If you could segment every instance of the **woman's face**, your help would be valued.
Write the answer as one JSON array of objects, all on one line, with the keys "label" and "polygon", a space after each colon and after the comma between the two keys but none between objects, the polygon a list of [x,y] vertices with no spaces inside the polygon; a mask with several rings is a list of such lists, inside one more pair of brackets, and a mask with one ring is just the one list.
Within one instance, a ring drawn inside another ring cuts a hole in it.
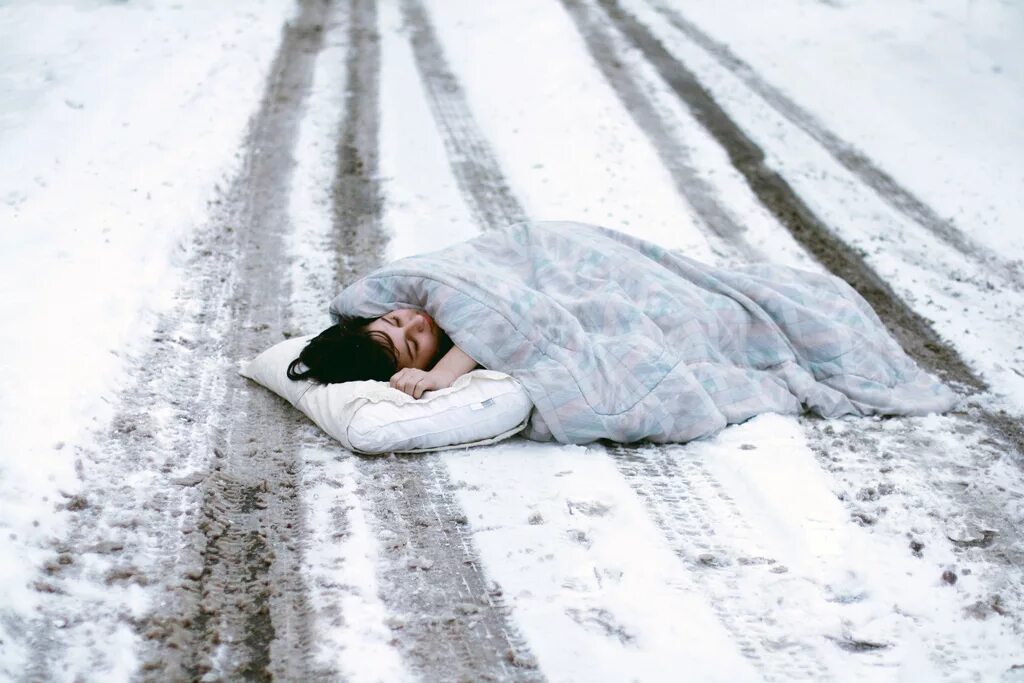
[{"label": "woman's face", "polygon": [[366,330],[384,334],[391,340],[397,355],[399,369],[410,368],[428,370],[439,349],[441,332],[434,321],[424,312],[408,309],[399,309],[380,317],[369,324]]}]

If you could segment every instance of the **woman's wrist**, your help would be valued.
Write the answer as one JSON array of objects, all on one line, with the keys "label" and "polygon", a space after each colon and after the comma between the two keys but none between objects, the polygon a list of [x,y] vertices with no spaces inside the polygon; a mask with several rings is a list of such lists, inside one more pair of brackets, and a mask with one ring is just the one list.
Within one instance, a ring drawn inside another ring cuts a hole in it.
[{"label": "woman's wrist", "polygon": [[457,346],[453,346],[435,365],[430,371],[431,374],[438,373],[434,376],[439,380],[446,379],[448,383],[444,386],[450,386],[459,377],[469,372],[475,368],[477,363]]},{"label": "woman's wrist", "polygon": [[460,375],[448,370],[440,369],[435,367],[435,368],[428,372],[428,376],[435,382],[438,388],[446,388],[451,386]]}]

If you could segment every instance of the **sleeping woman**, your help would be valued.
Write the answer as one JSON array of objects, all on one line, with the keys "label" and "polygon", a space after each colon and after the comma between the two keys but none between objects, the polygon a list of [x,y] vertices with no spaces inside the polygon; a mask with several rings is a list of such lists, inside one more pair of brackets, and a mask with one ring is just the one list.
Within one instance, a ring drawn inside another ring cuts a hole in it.
[{"label": "sleeping woman", "polygon": [[391,386],[419,399],[424,392],[448,387],[460,376],[476,368],[477,363],[457,347],[427,313],[410,309],[398,309],[377,318],[345,317],[313,339],[289,366],[288,375],[292,380],[310,379],[324,384],[360,380],[389,381]]},{"label": "sleeping woman", "polygon": [[372,379],[383,380],[418,399],[425,392],[446,387],[478,365],[510,375],[520,382],[535,406],[525,435],[532,439],[584,444],[595,440],[681,442],[704,436],[763,412],[796,413],[806,408],[828,418],[848,414],[920,414],[948,410],[956,404],[956,395],[908,357],[864,299],[845,282],[831,275],[763,263],[728,269],[709,266],[641,239],[596,226],[565,222],[524,222],[430,253],[394,261],[347,286],[330,304],[334,325],[312,340],[289,366],[289,377],[325,383]]}]

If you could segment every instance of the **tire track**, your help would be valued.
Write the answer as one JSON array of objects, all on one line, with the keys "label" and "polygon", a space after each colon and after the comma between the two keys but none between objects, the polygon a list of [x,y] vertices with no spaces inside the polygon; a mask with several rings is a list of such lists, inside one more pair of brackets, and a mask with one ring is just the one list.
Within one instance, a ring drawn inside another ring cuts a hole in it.
[{"label": "tire track", "polygon": [[[729,520],[730,526],[750,533],[734,503],[708,475],[680,472],[664,453],[650,459],[658,463],[643,469],[620,464],[620,471],[640,497],[644,498],[655,522],[692,572],[703,572],[704,588],[714,598],[713,605],[725,627],[731,631],[746,654],[767,677],[789,679],[795,675],[818,679],[826,677],[813,650],[804,643],[787,642],[785,629],[771,632],[757,613],[741,611],[733,598],[743,594],[742,581],[752,581],[755,574],[762,582],[771,579],[771,573],[778,565],[758,552],[745,552],[743,561],[730,555],[730,548],[714,539],[714,524],[721,519]],[[425,566],[414,554],[420,547],[406,537],[404,530],[409,524],[400,511],[391,511],[395,523],[403,528],[390,551],[400,558],[410,558],[415,567]],[[486,194],[471,184],[459,186],[469,205],[488,201]],[[688,538],[699,538],[705,547],[701,552],[686,555]],[[437,628],[435,612],[423,610],[427,623],[419,628]],[[717,557],[735,561],[723,567],[705,566],[717,564]],[[395,476],[394,468],[382,467],[380,477]],[[397,485],[394,478],[385,479],[387,487]],[[404,488],[408,483],[397,483]]]},{"label": "tire track", "polygon": [[[697,572],[708,568],[696,556],[727,557],[731,554],[725,547],[713,542],[715,519],[709,515],[707,503],[701,500],[702,494],[720,495],[721,489],[698,490],[698,486],[672,465],[663,451],[655,450],[636,457],[635,450],[617,445],[613,450],[617,457],[613,457],[620,473],[645,502],[653,520],[688,568]],[[717,568],[718,575],[702,584],[708,594],[712,596],[711,605],[721,621],[737,642],[743,654],[768,676],[781,679],[792,677],[794,671],[807,671],[810,678],[823,678],[823,671],[813,658],[786,648],[777,648],[775,658],[764,645],[768,642],[777,642],[785,639],[767,634],[759,615],[745,614],[731,608],[737,601],[728,599],[740,593],[739,578]],[[495,185],[465,184],[460,186],[468,205],[478,205],[487,202]],[[740,566],[739,574],[750,570],[763,572],[775,562],[753,552],[755,558]],[[686,542],[700,538],[705,550],[692,558],[686,550]],[[746,528],[734,504],[728,517],[732,528]],[[394,465],[382,467],[374,476],[378,479],[396,475]],[[397,541],[399,549],[417,547],[400,537]],[[401,523],[403,516],[401,510],[390,510],[396,522]],[[508,184],[500,176],[497,185],[509,194]],[[448,527],[454,532],[458,531],[458,519]],[[437,539],[435,543],[451,543],[450,539]],[[516,200],[510,195],[505,201],[510,203]],[[424,609],[428,619],[434,613]],[[385,485],[395,486],[393,481]],[[800,661],[794,665],[794,657]],[[725,583],[717,580],[724,577]]]},{"label": "tire track", "polygon": [[381,593],[395,615],[391,623],[400,647],[426,680],[544,680],[530,651],[513,624],[499,585],[486,579],[473,543],[467,518],[453,497],[454,487],[445,466],[437,454],[379,458],[362,458],[359,465],[364,487],[375,508],[370,512],[376,519],[383,550]]},{"label": "tire track", "polygon": [[[177,577],[193,569],[197,558],[179,554],[184,538],[194,530],[201,499],[195,484],[207,475],[208,449],[197,448],[199,427],[193,417],[224,399],[222,373],[210,371],[216,363],[195,368],[196,357],[216,357],[218,345],[197,332],[224,331],[224,320],[216,306],[204,301],[198,311],[181,316],[165,315],[154,330],[151,349],[140,359],[138,379],[118,397],[114,419],[96,439],[97,448],[76,451],[76,466],[84,494],[59,502],[56,508],[74,511],[67,533],[53,544],[56,557],[43,565],[44,580],[37,581],[33,588],[48,595],[38,623],[27,625],[32,655],[24,680],[53,680],[62,674],[90,677],[115,670],[115,663],[105,660],[101,649],[86,663],[67,656],[75,641],[114,638],[125,626],[132,634],[132,644],[146,650],[146,643],[168,634],[153,625],[170,623],[170,615],[150,614],[138,619],[118,593],[127,589],[144,591],[151,602],[161,598],[160,592],[178,590]],[[201,300],[200,291],[224,293],[226,280],[199,266],[212,257],[194,256],[187,267],[192,276],[177,294],[179,305]],[[143,653],[142,671],[150,676],[164,669],[164,663]],[[91,582],[89,593],[73,592],[64,582]],[[197,255],[206,238],[195,238]],[[205,317],[209,323],[201,326],[196,319]]]},{"label": "tire track", "polygon": [[672,25],[732,73],[780,114],[826,149],[838,163],[876,192],[889,206],[928,230],[952,248],[990,269],[996,270],[1019,290],[1024,292],[1024,274],[1019,263],[1008,262],[995,252],[974,240],[949,221],[942,218],[929,206],[874,163],[870,158],[822,125],[815,116],[759,76],[750,65],[741,59],[724,44],[709,36],[675,10],[653,1],[651,6]]},{"label": "tire track", "polygon": [[405,26],[408,30],[417,68],[426,91],[428,102],[442,139],[453,173],[477,223],[482,229],[495,228],[527,220],[526,211],[510,190],[491,146],[480,130],[473,117],[461,85],[449,67],[440,43],[428,16],[419,0],[403,0],[402,7]]},{"label": "tire track", "polygon": [[[91,596],[74,605],[54,605],[85,631],[87,649],[96,642],[93,621],[101,631],[111,624],[132,630],[143,677],[176,680],[197,679],[208,674],[262,680],[275,676],[304,677],[310,633],[309,612],[299,565],[302,516],[296,492],[296,455],[289,449],[297,422],[279,399],[253,390],[236,374],[235,363],[265,346],[267,328],[285,329],[287,292],[271,284],[286,281],[280,259],[280,233],[292,164],[290,155],[315,56],[319,51],[326,3],[301,2],[299,16],[283,29],[259,109],[250,121],[239,175],[212,205],[209,223],[197,230],[174,309],[160,318],[149,349],[134,365],[135,383],[120,395],[108,433],[97,437],[102,453],[84,452],[78,470],[90,495],[67,503],[81,513],[57,549],[69,561],[56,563],[67,570],[46,571],[56,582],[39,589],[63,595],[62,577],[95,580]],[[36,660],[40,679],[50,678],[60,656],[52,657],[57,639],[41,634]],[[146,611],[138,616],[140,600],[116,597],[130,588],[147,589]],[[110,674],[111,664],[98,659],[73,665]],[[124,637],[110,630],[97,637]]]},{"label": "tire track", "polygon": [[797,195],[783,177],[767,166],[763,151],[728,116],[688,68],[673,57],[645,25],[623,9],[616,0],[596,0],[606,14],[608,19],[648,60],[694,116],[726,151],[733,165],[743,176],[754,194],[781,225],[790,231],[798,243],[831,272],[847,281],[868,301],[900,342],[919,362],[948,381],[973,390],[983,390],[987,388],[950,347],[944,344],[926,321],[903,303],[892,290],[864,261],[856,252],[832,234],[826,226]]},{"label": "tire track", "polygon": [[765,256],[745,239],[746,228],[736,223],[728,212],[716,198],[716,192],[691,163],[689,150],[672,131],[667,114],[663,113],[655,102],[641,87],[641,80],[623,66],[627,61],[616,45],[612,35],[583,4],[580,0],[562,0],[562,4],[576,25],[596,65],[622,104],[648,139],[673,181],[677,193],[687,201],[705,225],[726,244],[750,260],[763,260]]},{"label": "tire track", "polygon": [[[438,454],[399,457],[355,457],[366,511],[384,549],[380,570],[381,596],[393,616],[391,626],[398,645],[413,669],[427,680],[542,680],[527,646],[517,632],[497,586],[487,582],[464,515],[451,495],[452,485]],[[334,187],[333,211],[340,254],[338,273],[342,282],[349,282],[381,265],[383,252],[382,221],[383,198],[379,183],[378,156],[380,45],[374,0],[350,0],[350,52],[347,65],[349,89],[338,149],[338,177]],[[469,182],[477,166],[466,164],[463,182]],[[486,217],[486,221],[504,220],[501,211]],[[447,135],[456,135],[463,127],[452,125]],[[503,211],[518,204],[504,201]]]},{"label": "tire track", "polygon": [[[619,8],[616,0],[598,0],[611,19],[659,69],[665,79],[726,149],[759,197],[793,233],[800,243],[832,272],[849,281],[869,300],[894,334],[918,361],[947,380],[959,384],[961,390],[986,390],[985,383],[974,375],[953,349],[937,341],[934,332],[904,305],[887,286],[878,286],[879,279],[857,255],[828,233],[826,228],[796,196],[781,177],[764,167],[762,153],[727,117],[692,74],[670,56],[645,27]],[[998,471],[999,459],[1008,454],[1019,462],[1024,446],[1020,422],[1003,411],[990,410],[975,404],[966,412],[952,413],[953,429],[959,434],[977,432],[982,452],[977,457],[987,471]],[[990,520],[1001,528],[1013,529],[1014,521],[1005,516],[1005,501],[991,502],[970,490],[957,490],[951,493],[957,516]],[[804,428],[811,446],[824,468],[835,455],[817,429]],[[1014,533],[1008,532],[1006,542],[992,552],[990,561],[997,567],[1019,554]],[[937,647],[954,659],[968,659],[959,645],[933,634]],[[655,516],[670,539],[686,521],[674,520],[659,511]],[[948,498],[950,491],[941,491],[926,475],[916,496],[933,494]],[[848,502],[853,517],[870,525],[873,516],[857,510],[858,504]],[[951,470],[962,469],[963,463],[947,458],[941,465]],[[917,447],[909,437],[901,446],[912,450]],[[657,494],[647,494],[644,500],[657,501]],[[930,457],[934,452],[934,445],[925,451]],[[933,353],[921,354],[921,347]],[[870,490],[869,481],[861,489]],[[870,286],[865,293],[865,279]]]},{"label": "tire track", "polygon": [[[762,613],[738,609],[737,605],[751,605],[750,595],[774,594],[772,577],[789,571],[763,550],[734,502],[698,459],[686,455],[681,448],[610,445],[608,451],[617,468],[629,483],[668,542],[745,658],[768,680],[827,680],[832,674],[821,662],[821,656],[812,644],[790,642],[789,635],[794,629],[782,620],[782,613],[768,609]],[[728,537],[718,537],[719,529],[728,529]]]},{"label": "tire track", "polygon": [[[267,329],[286,330],[290,316],[286,266],[280,258],[293,160],[291,156],[317,56],[322,47],[322,28],[329,11],[325,3],[313,1],[301,4],[299,16],[285,27],[261,106],[251,122],[241,172],[226,192],[210,236],[199,249],[201,276],[221,279],[222,289],[204,292],[196,320],[202,350],[214,357],[222,394],[186,418],[190,428],[178,436],[178,449],[199,449],[206,453],[207,469],[197,475],[199,509],[167,576],[184,571],[178,587],[171,587],[165,610],[149,616],[142,628],[152,647],[143,666],[147,676],[178,680],[209,676],[260,680],[307,677],[312,632],[301,560],[301,542],[305,535],[299,490],[301,465],[295,448],[300,422],[285,402],[248,384],[232,370],[237,359],[251,356],[265,346]],[[187,395],[194,376],[186,373],[183,389]],[[157,368],[157,372],[179,372],[176,368]]]},{"label": "tire track", "polygon": [[[911,309],[865,261],[861,255],[832,233],[795,192],[783,177],[768,167],[762,150],[725,112],[687,67],[674,58],[643,23],[621,8],[617,0],[594,0],[603,8],[608,20],[643,54],[697,119],[726,151],[734,167],[742,174],[755,196],[800,245],[831,273],[845,280],[867,300],[903,348],[923,367],[957,388],[962,393],[981,393],[989,390],[987,383],[970,368],[957,351],[934,331],[928,321]],[[1024,429],[1017,418],[1003,410],[992,410],[972,405],[971,416],[989,426],[993,436],[1015,451],[1015,457],[1024,463]]]},{"label": "tire track", "polygon": [[[897,425],[871,421],[852,430],[808,415],[800,418],[802,430],[821,470],[828,473],[851,521],[870,532],[906,539],[905,552],[923,566],[918,581],[930,581],[951,569],[950,554],[956,558],[955,573],[975,576],[972,587],[964,587],[952,602],[963,610],[963,616],[984,619],[997,614],[1016,633],[1024,629],[1024,535],[1020,523],[1020,492],[1024,487],[1024,478],[1019,468],[1009,461],[1002,446],[988,437],[984,428],[953,413],[945,427],[912,419]],[[981,666],[987,655],[944,627],[926,635],[932,660],[946,670],[964,672]],[[955,431],[962,443],[957,453],[947,456],[949,431]]]},{"label": "tire track", "polygon": [[[769,610],[762,613],[743,605],[751,593],[750,584],[770,595],[775,573],[786,570],[752,542],[753,533],[735,503],[721,485],[697,461],[685,466],[674,462],[669,451],[652,450],[630,460],[618,451],[615,460],[620,472],[647,507],[652,519],[706,593],[724,626],[733,636],[745,655],[767,678],[788,680],[797,677],[819,680],[831,677],[821,655],[835,646],[828,642],[793,641],[789,634],[801,631],[786,619],[797,619],[793,612],[778,616]],[[821,596],[810,603],[813,612],[841,616],[842,606]],[[840,647],[860,647],[858,643],[837,635],[834,642]],[[730,529],[729,542],[715,535],[716,527]],[[736,552],[737,546],[743,549],[742,555]],[[474,192],[472,186],[461,191]]]},{"label": "tire track", "polygon": [[[136,366],[137,382],[120,396],[109,435],[97,439],[107,452],[84,454],[91,464],[79,472],[94,498],[71,501],[84,513],[63,544],[71,571],[109,587],[115,614],[95,596],[72,608],[92,647],[94,620],[101,628],[114,619],[134,631],[143,677],[175,680],[196,679],[207,674],[261,679],[287,674],[302,678],[310,636],[304,586],[298,571],[297,540],[304,536],[294,488],[294,454],[287,450],[293,425],[279,400],[247,388],[234,371],[235,361],[265,345],[265,329],[282,321],[285,296],[267,283],[281,280],[281,264],[273,258],[290,168],[290,144],[319,41],[322,4],[305,4],[293,25],[285,27],[260,109],[250,123],[241,173],[215,207],[210,225],[197,233],[175,309],[159,322],[149,350]],[[116,605],[118,592],[148,587],[150,611],[136,617],[137,605]],[[92,661],[75,665],[109,673],[110,663]],[[86,567],[100,566],[99,577],[78,568],[76,555]],[[40,679],[53,667],[45,655],[40,660]]]},{"label": "tire track", "polygon": [[379,184],[379,153],[380,41],[375,0],[348,0],[347,11],[349,25],[348,54],[346,61],[347,90],[345,98],[345,108],[337,143],[337,173],[332,190],[332,214],[338,245],[337,279],[344,283],[352,282],[380,265],[383,261],[386,239],[381,228],[383,205]]}]

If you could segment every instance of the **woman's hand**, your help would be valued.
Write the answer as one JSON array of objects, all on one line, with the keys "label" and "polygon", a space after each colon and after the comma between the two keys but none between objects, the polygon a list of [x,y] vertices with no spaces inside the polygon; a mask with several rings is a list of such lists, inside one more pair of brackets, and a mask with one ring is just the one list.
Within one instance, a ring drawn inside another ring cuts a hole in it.
[{"label": "woman's hand", "polygon": [[400,370],[391,377],[389,383],[391,387],[398,389],[416,399],[420,398],[425,391],[447,388],[453,383],[455,378],[448,373],[440,372],[433,370],[429,372],[413,368],[405,368]]},{"label": "woman's hand", "polygon": [[419,399],[425,391],[446,388],[452,385],[456,379],[476,368],[477,363],[457,346],[453,346],[429,372],[413,368],[404,368],[395,373],[390,380],[390,386]]}]

